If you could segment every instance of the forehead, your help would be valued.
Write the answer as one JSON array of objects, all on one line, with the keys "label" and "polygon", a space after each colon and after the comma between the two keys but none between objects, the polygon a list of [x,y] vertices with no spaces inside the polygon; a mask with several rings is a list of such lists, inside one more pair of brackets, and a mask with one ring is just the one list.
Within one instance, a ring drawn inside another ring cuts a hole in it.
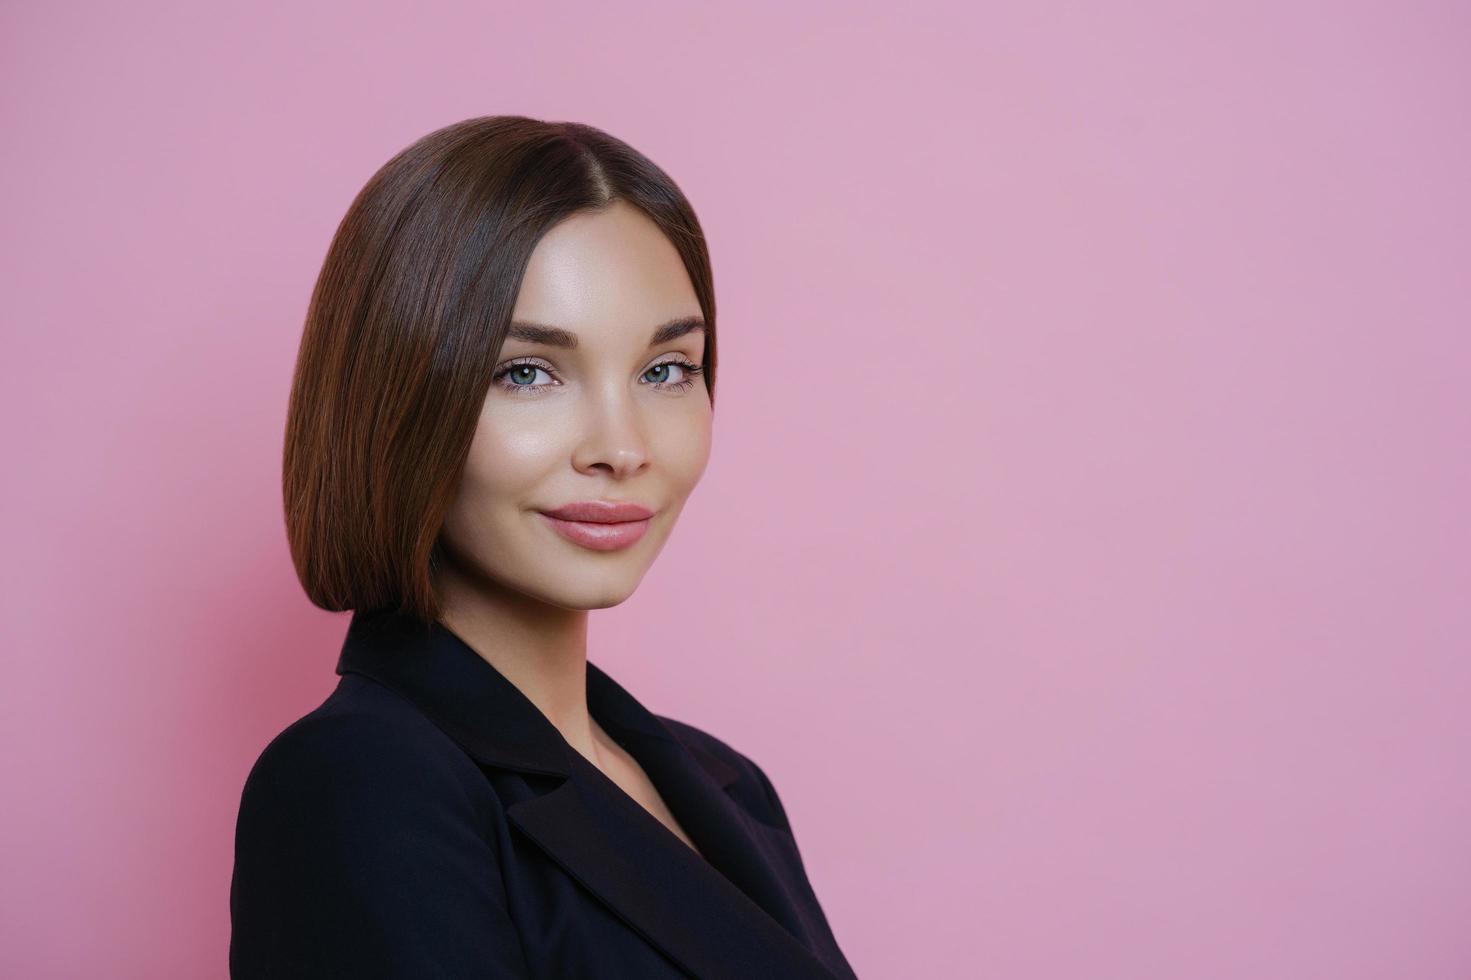
[{"label": "forehead", "polygon": [[645,345],[653,326],[679,316],[700,315],[699,302],[678,252],[653,222],[633,206],[619,200],[605,211],[572,215],[548,231],[533,250],[511,318],[555,325],[576,332],[585,343],[608,338]]}]

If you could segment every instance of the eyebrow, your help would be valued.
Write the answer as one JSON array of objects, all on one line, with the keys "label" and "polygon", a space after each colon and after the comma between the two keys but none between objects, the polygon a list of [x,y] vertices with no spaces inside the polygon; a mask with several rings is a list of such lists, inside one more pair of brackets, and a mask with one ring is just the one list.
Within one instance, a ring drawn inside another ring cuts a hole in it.
[{"label": "eyebrow", "polygon": [[[510,323],[506,338],[519,340],[529,343],[575,350],[578,346],[577,334],[565,329],[531,321],[515,320]],[[694,330],[706,330],[706,323],[699,315],[674,319],[656,327],[649,342],[651,348],[674,340]]]}]

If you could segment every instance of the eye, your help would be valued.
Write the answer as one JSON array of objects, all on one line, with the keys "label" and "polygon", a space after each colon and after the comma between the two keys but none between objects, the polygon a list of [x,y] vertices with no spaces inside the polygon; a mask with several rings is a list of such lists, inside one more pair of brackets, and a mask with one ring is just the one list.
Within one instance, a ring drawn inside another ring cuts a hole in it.
[{"label": "eye", "polygon": [[[562,383],[554,378],[553,369],[548,365],[535,359],[522,359],[510,362],[495,372],[492,379],[502,389],[514,394],[536,394]],[[643,378],[653,377],[646,386],[663,391],[675,391],[686,390],[693,386],[697,377],[703,373],[703,367],[681,357],[659,362],[645,371]],[[538,371],[553,379],[547,382],[536,382]],[[672,370],[677,368],[680,378],[669,381]]]},{"label": "eye", "polygon": [[[530,360],[522,360],[509,363],[494,374],[493,379],[504,389],[516,394],[535,393],[552,385],[548,383],[534,383],[538,371],[550,376],[550,368]],[[510,380],[502,381],[503,377]]]},{"label": "eye", "polygon": [[[703,373],[703,367],[683,359],[673,359],[658,363],[645,372],[645,376],[659,371],[659,379],[650,386],[660,389],[687,389],[693,385],[697,376]],[[679,368],[684,376],[679,380],[670,382],[665,380],[669,375],[669,369],[675,367]]]}]

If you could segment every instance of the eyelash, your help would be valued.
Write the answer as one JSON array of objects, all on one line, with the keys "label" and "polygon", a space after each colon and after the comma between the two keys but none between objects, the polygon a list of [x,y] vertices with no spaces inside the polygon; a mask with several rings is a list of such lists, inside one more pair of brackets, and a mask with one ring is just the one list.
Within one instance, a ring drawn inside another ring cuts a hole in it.
[{"label": "eyelash", "polygon": [[[523,358],[507,363],[494,374],[492,380],[499,383],[500,388],[518,395],[534,394],[551,386],[550,384],[532,385],[518,385],[499,381],[517,367],[528,366],[535,367],[552,374],[552,369],[544,363],[532,358]],[[704,372],[703,367],[685,359],[679,358],[659,362],[647,369],[645,374],[661,366],[668,365],[677,365],[682,367],[686,374],[685,379],[675,382],[652,382],[650,386],[660,390],[672,389],[677,390],[687,389],[694,385],[696,378]]]}]

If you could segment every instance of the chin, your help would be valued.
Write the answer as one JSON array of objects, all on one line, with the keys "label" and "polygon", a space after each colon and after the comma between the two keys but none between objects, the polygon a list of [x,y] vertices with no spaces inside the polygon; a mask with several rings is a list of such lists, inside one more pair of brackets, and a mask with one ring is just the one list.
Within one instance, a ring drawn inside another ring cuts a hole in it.
[{"label": "chin", "polygon": [[610,608],[619,605],[632,596],[642,578],[642,571],[636,576],[625,574],[615,574],[609,570],[597,571],[577,569],[559,575],[553,574],[547,588],[526,591],[544,602],[568,610],[588,610]]},{"label": "chin", "polygon": [[550,604],[571,611],[587,611],[614,607],[621,604],[632,595],[632,590],[614,592],[587,592],[575,594],[565,593],[537,597]]}]

